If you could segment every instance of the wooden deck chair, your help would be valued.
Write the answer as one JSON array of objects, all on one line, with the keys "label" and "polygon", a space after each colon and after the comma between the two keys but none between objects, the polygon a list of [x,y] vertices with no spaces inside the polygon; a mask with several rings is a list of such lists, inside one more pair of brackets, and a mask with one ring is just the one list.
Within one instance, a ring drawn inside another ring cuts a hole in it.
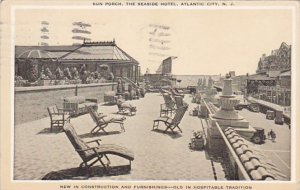
[{"label": "wooden deck chair", "polygon": [[[98,139],[86,142],[81,139],[77,134],[74,128],[71,123],[67,123],[63,128],[66,135],[70,141],[73,146],[75,150],[79,155],[83,161],[79,166],[78,171],[82,168],[85,167],[89,168],[93,165],[98,162],[100,162],[106,172],[108,171],[110,163],[110,161],[107,155],[111,154],[114,155],[119,156],[128,160],[129,160],[129,165],[131,168],[131,161],[135,160],[134,159],[134,155],[133,152],[124,147],[112,144],[100,144],[101,139]],[[96,144],[96,146],[90,146],[91,142],[92,143]],[[103,158],[107,159],[106,160],[106,163],[104,163]]]},{"label": "wooden deck chair", "polygon": [[177,108],[188,106],[188,105],[184,100],[183,102],[183,97],[181,96],[174,96],[176,107]]},{"label": "wooden deck chair", "polygon": [[179,93],[176,89],[172,88],[170,90],[173,97],[177,96],[181,96],[184,97],[184,94],[183,93]]},{"label": "wooden deck chair", "polygon": [[53,128],[56,127],[60,127],[62,129],[65,123],[70,121],[70,116],[68,112],[64,112],[64,110],[60,108],[56,108],[58,107],[55,105],[47,107],[48,112],[50,117],[50,132],[52,132]]},{"label": "wooden deck chair", "polygon": [[161,117],[155,120],[154,121],[153,126],[153,130],[158,129],[159,123],[159,122],[163,122],[166,126],[165,132],[170,129],[172,132],[173,134],[175,127],[176,129],[177,127],[182,134],[182,131],[179,126],[180,123],[184,115],[187,110],[187,108],[189,107],[186,106],[176,109],[175,114],[173,118],[169,117]]},{"label": "wooden deck chair", "polygon": [[94,134],[100,131],[101,129],[105,134],[109,134],[105,131],[105,129],[110,123],[113,123],[120,124],[121,130],[125,132],[124,124],[123,121],[127,118],[125,117],[109,117],[106,115],[97,113],[95,110],[89,107],[88,109],[89,113],[93,120],[96,124],[96,125],[91,131],[92,134]]},{"label": "wooden deck chair", "polygon": [[159,88],[159,92],[162,94],[160,95],[167,94],[171,95],[172,93],[168,90],[161,88]]},{"label": "wooden deck chair", "polygon": [[172,117],[172,114],[175,110],[176,109],[175,105],[176,105],[174,100],[172,99],[171,95],[164,93],[163,95],[164,101],[165,103],[160,105],[160,117],[164,116],[168,116],[170,114]]}]

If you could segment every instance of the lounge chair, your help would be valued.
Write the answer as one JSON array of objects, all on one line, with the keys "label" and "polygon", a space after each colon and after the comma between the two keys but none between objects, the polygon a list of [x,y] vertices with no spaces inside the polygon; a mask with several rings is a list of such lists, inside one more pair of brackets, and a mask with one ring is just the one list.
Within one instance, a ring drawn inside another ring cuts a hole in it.
[{"label": "lounge chair", "polygon": [[167,90],[168,89],[159,88],[159,93],[160,91],[161,95],[166,94],[172,95],[171,91]]},{"label": "lounge chair", "polygon": [[179,93],[179,91],[173,88],[170,89],[170,90],[172,94],[173,97],[177,96],[181,96],[184,97],[184,94],[183,93]]},{"label": "lounge chair", "polygon": [[[106,172],[107,172],[110,164],[110,161],[107,155],[110,154],[114,155],[119,156],[128,160],[129,160],[129,165],[131,168],[131,163],[134,159],[134,155],[132,151],[128,150],[127,148],[112,144],[100,144],[101,139],[98,139],[86,142],[81,139],[77,134],[74,128],[71,123],[67,123],[63,128],[65,133],[72,144],[74,148],[79,155],[83,161],[79,166],[78,170],[79,170],[84,167],[90,168],[93,165],[98,162],[100,162]],[[90,146],[90,143],[96,143],[96,146]],[[103,162],[102,158],[105,158],[107,162],[105,163]]]},{"label": "lounge chair", "polygon": [[163,122],[166,126],[165,132],[170,129],[172,132],[173,134],[175,127],[176,129],[177,127],[182,134],[182,131],[179,126],[180,123],[184,115],[187,110],[187,108],[189,107],[186,106],[176,109],[175,114],[173,118],[169,117],[161,117],[155,120],[154,121],[153,126],[153,130],[158,129],[159,123],[159,122]]},{"label": "lounge chair", "polygon": [[183,102],[183,97],[181,96],[174,96],[176,107],[176,108],[185,107],[183,106],[188,106],[188,105],[184,100]]},{"label": "lounge chair", "polygon": [[122,99],[120,97],[117,101],[118,112],[116,113],[121,114],[130,114],[131,116],[135,114],[136,114],[137,109],[135,108],[137,107],[133,106],[130,104],[126,102]]},{"label": "lounge chair", "polygon": [[50,132],[52,132],[54,127],[58,127],[63,128],[63,127],[65,123],[70,121],[70,117],[69,113],[64,111],[65,110],[61,108],[57,108],[57,107],[58,106],[55,105],[47,107],[48,112],[50,117]]},{"label": "lounge chair", "polygon": [[163,95],[164,101],[165,103],[160,105],[160,117],[164,116],[168,116],[170,114],[172,117],[172,113],[176,110],[175,103],[175,102],[169,94],[165,93]]},{"label": "lounge chair", "polygon": [[90,108],[88,108],[89,113],[93,120],[96,124],[96,125],[91,131],[92,134],[94,134],[100,131],[101,129],[105,134],[109,134],[105,131],[105,127],[106,127],[111,123],[113,123],[120,124],[121,130],[125,132],[124,124],[123,121],[127,118],[125,117],[110,117],[106,115],[99,113],[97,113],[94,109]]}]

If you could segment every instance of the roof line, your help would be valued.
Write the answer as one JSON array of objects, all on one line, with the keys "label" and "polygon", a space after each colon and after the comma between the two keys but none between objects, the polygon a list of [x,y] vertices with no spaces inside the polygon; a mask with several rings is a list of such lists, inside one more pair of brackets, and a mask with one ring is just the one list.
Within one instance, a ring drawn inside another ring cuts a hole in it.
[{"label": "roof line", "polygon": [[[120,58],[121,59],[123,60],[123,58],[119,51],[118,50],[119,49],[121,49],[119,47],[115,46],[114,47],[114,48],[118,48],[117,49],[116,51]],[[127,59],[128,57],[130,61],[130,57],[127,56]],[[114,49],[113,50],[114,52]],[[125,54],[125,56],[126,56],[126,55]]]},{"label": "roof line", "polygon": [[82,45],[77,48],[73,50],[72,50],[66,54],[60,57],[61,58],[63,58],[67,56],[80,48],[84,46]]},{"label": "roof line", "polygon": [[138,64],[140,63],[132,57],[120,48],[119,46],[115,45],[118,49],[119,48],[122,53],[123,53],[132,60]]},{"label": "roof line", "polygon": [[23,54],[24,54],[28,51],[25,51],[21,53],[17,58],[21,58]]}]

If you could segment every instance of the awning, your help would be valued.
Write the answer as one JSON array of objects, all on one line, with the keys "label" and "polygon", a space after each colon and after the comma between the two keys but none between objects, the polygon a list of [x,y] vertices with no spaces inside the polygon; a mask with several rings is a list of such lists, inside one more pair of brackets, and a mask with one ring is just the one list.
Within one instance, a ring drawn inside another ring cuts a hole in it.
[{"label": "awning", "polygon": [[52,53],[44,50],[27,50],[20,54],[17,58],[23,58],[40,59],[56,59],[57,57],[58,56],[54,56],[56,55]]}]

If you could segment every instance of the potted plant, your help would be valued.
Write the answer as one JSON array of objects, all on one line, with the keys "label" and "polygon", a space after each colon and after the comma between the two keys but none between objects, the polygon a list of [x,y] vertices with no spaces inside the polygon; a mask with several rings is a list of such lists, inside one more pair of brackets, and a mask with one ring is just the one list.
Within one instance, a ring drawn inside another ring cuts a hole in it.
[{"label": "potted plant", "polygon": [[198,131],[194,132],[193,130],[193,134],[194,138],[191,138],[190,148],[193,149],[198,150],[202,150],[204,149],[205,141],[204,136],[202,131]]},{"label": "potted plant", "polygon": [[56,67],[58,68],[56,69],[54,74],[55,74],[56,79],[55,83],[58,85],[60,85],[64,84],[64,79],[63,81],[64,77],[64,74],[62,70],[61,71],[60,67]]},{"label": "potted plant", "polygon": [[192,110],[192,116],[198,116],[199,109],[200,108],[196,107]]}]

